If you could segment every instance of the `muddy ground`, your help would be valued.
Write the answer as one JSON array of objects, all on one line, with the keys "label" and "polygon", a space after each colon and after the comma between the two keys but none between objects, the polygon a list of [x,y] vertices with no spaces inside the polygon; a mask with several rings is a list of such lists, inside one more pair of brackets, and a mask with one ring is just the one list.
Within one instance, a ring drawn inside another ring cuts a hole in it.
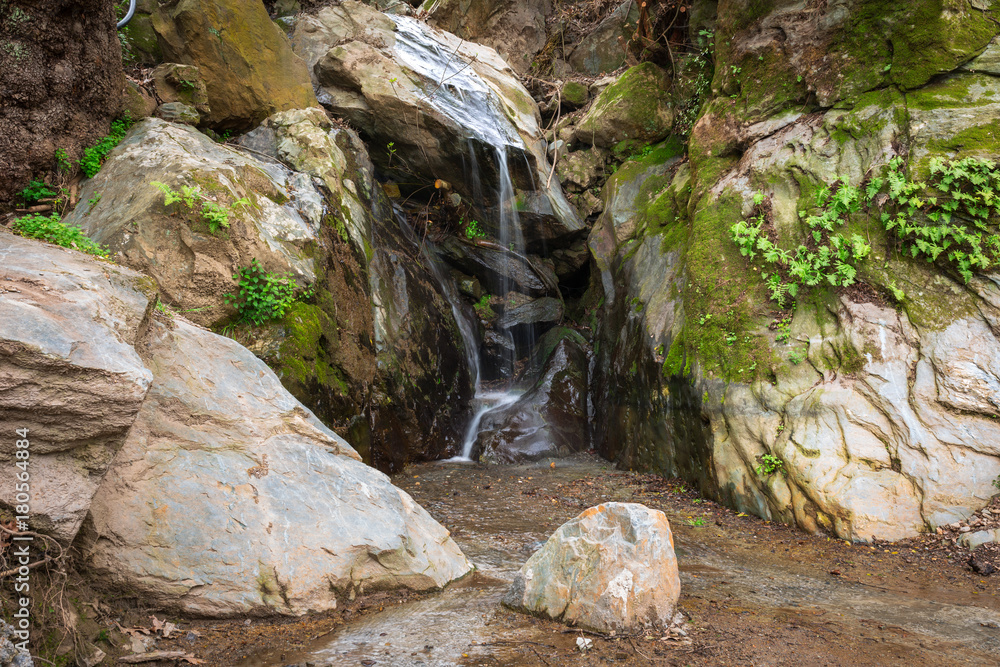
[{"label": "muddy ground", "polygon": [[[435,463],[411,467],[393,479],[444,524],[481,569],[443,594],[420,595],[378,594],[354,601],[335,613],[283,621],[244,619],[222,622],[172,620],[181,627],[172,639],[159,639],[157,650],[184,650],[213,666],[316,665],[754,665],[996,665],[1000,659],[1000,603],[997,597],[1000,575],[984,576],[970,570],[966,554],[933,535],[899,544],[851,544],[828,536],[806,535],[795,529],[737,513],[698,496],[681,481],[614,470],[607,462],[589,458],[517,467]],[[604,501],[639,502],[665,512],[673,525],[682,575],[681,609],[688,619],[687,638],[644,634],[632,637],[603,637],[507,611],[495,603],[505,586],[503,573],[515,571],[554,529],[586,508]],[[578,636],[594,642],[585,654],[576,648]],[[477,627],[467,642],[464,634]],[[395,622],[392,608],[401,610]]]}]

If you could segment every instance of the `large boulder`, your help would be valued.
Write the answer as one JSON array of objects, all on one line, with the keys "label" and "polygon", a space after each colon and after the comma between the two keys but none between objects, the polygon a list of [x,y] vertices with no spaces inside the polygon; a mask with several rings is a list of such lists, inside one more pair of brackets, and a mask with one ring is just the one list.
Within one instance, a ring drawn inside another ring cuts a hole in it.
[{"label": "large boulder", "polygon": [[8,201],[24,188],[32,177],[55,168],[55,151],[61,148],[73,159],[79,158],[83,149],[107,133],[110,122],[118,112],[125,81],[122,71],[121,50],[115,28],[114,0],[85,0],[78,2],[63,0],[18,0],[0,5],[0,23],[3,27],[3,42],[0,48],[0,85],[4,101],[0,108],[0,201]]},{"label": "large boulder", "polygon": [[574,142],[606,148],[613,148],[622,142],[628,142],[627,147],[634,148],[660,141],[668,136],[672,127],[674,115],[671,102],[669,75],[655,64],[648,62],[629,69],[616,81],[601,92],[575,128],[572,137]]},{"label": "large boulder", "polygon": [[[309,177],[291,171],[276,162],[266,162],[214,141],[192,128],[151,118],[135,126],[95,177],[84,183],[80,203],[64,222],[81,227],[96,242],[108,246],[120,262],[154,277],[167,303],[184,310],[191,320],[208,327],[233,316],[235,310],[225,302],[224,295],[235,290],[233,274],[256,258],[265,269],[282,274],[290,272],[302,286],[314,282],[317,269],[313,254],[323,214],[322,198]],[[189,209],[182,201],[166,207],[165,194],[152,183],[160,181],[178,193],[186,186],[196,188],[209,200],[229,210],[229,227],[212,232],[201,212],[201,202]],[[244,198],[248,203],[234,204]]]},{"label": "large boulder", "polygon": [[361,463],[353,448],[327,428],[285,390],[273,372],[241,345],[178,319],[171,323],[154,322],[144,353],[154,374],[151,389],[121,451],[94,499],[86,532],[80,544],[89,571],[156,604],[198,615],[221,616],[250,613],[298,614],[335,608],[338,596],[401,586],[419,590],[438,588],[470,571],[471,566],[445,530],[383,474]]},{"label": "large boulder", "polygon": [[537,106],[511,69],[493,49],[460,39],[406,16],[388,16],[356,0],[349,0],[298,20],[292,40],[294,49],[310,66],[322,105],[364,133],[377,148],[371,156],[385,172],[403,183],[433,184],[438,180],[451,184],[463,197],[487,208],[497,207],[503,171],[509,172],[526,240],[543,239],[554,246],[572,239],[585,227],[566,200],[557,181],[550,179]]},{"label": "large boulder", "polygon": [[[7,436],[0,445],[4,465],[0,467],[0,498],[8,507],[16,507],[17,451],[29,451],[31,526],[67,543],[75,537],[103,475],[122,444],[153,379],[134,346],[145,334],[156,299],[155,283],[136,272],[106,263],[98,263],[79,252],[42,244],[0,231],[0,392],[0,425]],[[28,448],[15,447],[18,440],[28,441]]]},{"label": "large boulder", "polygon": [[478,438],[472,452],[472,459],[494,463],[517,463],[551,457],[560,457],[588,449],[589,441],[587,413],[588,374],[588,355],[585,341],[573,330],[556,328],[547,333],[540,342],[538,356],[544,355],[542,372],[535,384],[512,404],[488,412],[480,422]]},{"label": "large boulder", "polygon": [[426,0],[420,8],[426,11],[428,22],[436,27],[454,34],[463,39],[483,44],[495,48],[518,73],[523,74],[528,71],[534,58],[543,48],[547,42],[546,17],[552,12],[552,4],[547,0],[452,0]]},{"label": "large boulder", "polygon": [[503,604],[515,609],[599,632],[629,633],[645,629],[664,629],[670,625],[680,593],[680,581],[670,524],[663,513],[635,503],[606,503],[586,510],[577,517],[561,526],[518,572],[512,585],[503,598]]},{"label": "large boulder", "polygon": [[306,108],[317,104],[306,66],[292,51],[287,38],[279,27],[271,21],[262,2],[241,2],[237,0],[175,0],[161,6],[151,13],[152,25],[156,32],[162,57],[167,61],[197,66],[207,90],[210,113],[203,120],[214,128],[247,130],[277,111]]}]

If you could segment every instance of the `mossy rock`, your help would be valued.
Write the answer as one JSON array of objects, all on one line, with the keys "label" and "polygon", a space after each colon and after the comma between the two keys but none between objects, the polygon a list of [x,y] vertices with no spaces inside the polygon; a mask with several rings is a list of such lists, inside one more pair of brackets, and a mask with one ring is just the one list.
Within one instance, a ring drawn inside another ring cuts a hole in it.
[{"label": "mossy rock", "polygon": [[611,148],[623,141],[654,143],[663,139],[669,135],[674,117],[669,92],[670,82],[666,72],[653,63],[647,62],[627,70],[616,82],[602,91],[574,131],[573,140],[579,143]]},{"label": "mossy rock", "polygon": [[[886,3],[879,0],[856,0],[833,10],[815,6],[805,9],[772,0],[721,0],[715,45],[716,74],[712,85],[716,96],[734,99],[733,113],[744,122],[757,122],[789,106],[832,106],[840,102],[851,103],[865,92],[889,86],[911,91],[954,69],[983,52],[997,33],[996,22],[1000,14],[995,4],[985,12],[955,0],[923,0],[918,2]],[[795,37],[785,42],[761,38],[762,33],[779,31]]]},{"label": "mossy rock", "polygon": [[572,81],[564,83],[560,93],[562,106],[571,110],[579,108],[585,105],[590,97],[588,87],[578,82]]}]

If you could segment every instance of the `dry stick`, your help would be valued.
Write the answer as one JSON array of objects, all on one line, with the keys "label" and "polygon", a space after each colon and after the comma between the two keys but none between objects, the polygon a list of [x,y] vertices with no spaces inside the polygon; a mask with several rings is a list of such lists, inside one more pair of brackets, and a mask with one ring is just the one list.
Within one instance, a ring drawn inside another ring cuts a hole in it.
[{"label": "dry stick", "polygon": [[161,660],[178,660],[188,658],[195,658],[192,654],[186,653],[183,651],[155,651],[153,652],[124,656],[119,658],[117,662],[129,664],[136,664]]},{"label": "dry stick", "polygon": [[539,660],[547,666],[550,667],[550,663],[543,658],[534,648],[529,646],[530,650],[534,653]]},{"label": "dry stick", "polygon": [[18,573],[20,569],[24,568],[31,569],[54,561],[54,559],[48,557],[42,560],[33,562],[25,566],[21,566],[0,572],[0,579]]},{"label": "dry stick", "polygon": [[[546,189],[550,188],[551,181],[554,174],[559,155],[558,145],[555,151],[552,165],[546,184]],[[555,133],[558,126],[558,120],[561,113],[561,87],[557,91],[557,114],[555,123],[553,126],[553,132]],[[554,133],[554,137],[553,145],[557,145],[557,138]]]}]

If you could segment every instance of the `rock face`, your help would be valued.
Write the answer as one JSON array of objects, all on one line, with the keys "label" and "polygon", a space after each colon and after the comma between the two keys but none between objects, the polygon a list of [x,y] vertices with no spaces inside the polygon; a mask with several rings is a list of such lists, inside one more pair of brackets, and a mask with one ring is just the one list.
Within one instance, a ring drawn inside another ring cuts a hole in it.
[{"label": "rock face", "polygon": [[428,22],[463,39],[483,44],[496,49],[519,74],[527,72],[533,58],[545,45],[547,38],[545,20],[552,10],[551,3],[546,0],[539,2],[530,0],[426,0],[420,8],[428,12]]},{"label": "rock face", "polygon": [[4,26],[3,46],[0,50],[0,81],[4,102],[0,109],[0,201],[8,201],[24,188],[33,176],[53,169],[55,149],[63,148],[73,160],[79,158],[83,148],[90,145],[107,132],[111,120],[117,114],[125,82],[121,65],[121,51],[115,29],[113,0],[85,0],[76,3],[64,0],[20,1],[4,3],[0,9],[0,25]]},{"label": "rock face", "polygon": [[314,304],[296,304],[255,350],[276,369],[286,386],[326,422],[353,441],[366,460],[386,471],[398,470],[409,461],[444,458],[458,446],[472,385],[459,328],[451,307],[442,294],[440,279],[404,220],[398,219],[377,181],[365,147],[354,132],[333,126],[319,108],[278,113],[243,140],[256,150],[275,157],[325,185],[328,213],[321,228],[319,243],[324,252],[315,254],[319,273]]},{"label": "rock face", "polygon": [[[255,258],[269,271],[293,274],[302,285],[313,283],[317,271],[310,249],[317,239],[323,213],[322,198],[309,178],[276,164],[263,162],[215,142],[191,128],[151,118],[135,126],[95,177],[88,180],[82,191],[81,203],[64,222],[81,227],[94,240],[109,247],[122,262],[155,278],[168,303],[184,310],[193,321],[209,327],[235,314],[222,296],[234,290],[233,274]],[[213,234],[201,213],[201,202],[189,209],[182,201],[165,207],[165,195],[152,183],[161,182],[178,192],[185,186],[198,188],[205,197],[230,211],[229,227]],[[233,204],[245,198],[248,204]]]},{"label": "rock face", "polygon": [[90,570],[161,605],[199,615],[220,616],[264,611],[292,614],[335,608],[337,595],[402,586],[422,590],[440,587],[471,570],[471,566],[444,529],[382,474],[360,463],[358,454],[287,393],[269,368],[236,343],[178,320],[172,324],[154,323],[146,352],[155,379],[125,444],[95,498],[82,547]]},{"label": "rock face", "polygon": [[24,649],[19,649],[14,645],[23,641],[15,633],[15,628],[4,621],[0,621],[0,666],[5,667],[34,667],[34,663],[28,651]]},{"label": "rock face", "polygon": [[[986,16],[965,8],[940,14],[929,2],[887,7],[862,1],[857,10],[778,7],[751,21],[720,2],[715,89],[692,133],[687,164],[652,155],[618,171],[605,188],[605,211],[590,237],[603,300],[595,365],[596,447],[618,462],[686,477],[708,494],[744,511],[857,540],[899,539],[967,517],[989,500],[1000,468],[998,409],[992,398],[1000,384],[996,324],[1000,319],[997,273],[978,274],[967,284],[946,266],[913,259],[879,223],[875,212],[850,217],[871,239],[872,256],[858,265],[859,289],[808,288],[797,297],[794,313],[780,311],[760,278],[729,235],[732,225],[750,214],[755,191],[765,194],[776,236],[790,248],[805,236],[799,210],[815,211],[815,190],[843,177],[856,186],[883,172],[892,156],[908,155],[910,174],[925,179],[930,158],[995,157],[997,149],[992,133],[998,88],[993,78],[955,68],[984,50],[995,33]],[[908,48],[889,54],[867,37],[873,24],[849,18],[874,16]],[[769,32],[794,22],[796,32],[779,56]],[[782,472],[757,471],[765,454],[782,460]],[[805,113],[801,105],[814,93],[823,105],[844,104]],[[913,33],[895,21],[917,20],[929,28]],[[906,96],[882,88],[887,81],[908,89]],[[830,69],[811,69],[816,57],[832,62]],[[845,64],[864,60],[866,67],[855,73]]]},{"label": "rock face", "polygon": [[2,231],[0,239],[0,425],[10,436],[0,445],[4,464],[0,473],[3,503],[15,507],[16,429],[27,429],[30,457],[32,528],[44,531],[67,543],[75,537],[105,471],[121,446],[150,386],[152,376],[133,347],[146,331],[156,299],[155,283],[128,269],[95,262],[83,254],[24,239]]},{"label": "rock face", "polygon": [[151,21],[157,35],[162,56],[166,61],[197,66],[206,86],[210,111],[204,120],[215,129],[248,129],[277,111],[306,108],[317,104],[305,65],[292,51],[284,34],[270,19],[262,3],[233,0],[180,0],[161,6],[151,14]]},{"label": "rock face", "polygon": [[[548,184],[548,165],[539,125],[538,107],[505,62],[494,50],[433,29],[409,17],[391,17],[353,0],[348,0],[298,20],[292,40],[295,51],[309,63],[323,105],[335,115],[346,119],[382,149],[373,151],[372,157],[385,172],[405,184],[415,179],[432,184],[437,178],[452,184],[464,198],[486,197],[486,206],[496,206],[499,161],[506,161],[518,196],[521,218],[542,229],[557,246],[560,239],[571,240],[585,228],[556,183]],[[473,161],[482,170],[482,189],[477,192],[474,182],[466,178]],[[547,184],[536,192],[536,184]]]},{"label": "rock face", "polygon": [[639,19],[639,4],[625,0],[605,18],[595,30],[584,37],[569,55],[569,64],[577,71],[585,74],[596,75],[616,70],[626,63],[626,53],[622,43],[630,38]]},{"label": "rock face", "polygon": [[624,633],[650,628],[664,628],[670,624],[680,593],[680,580],[670,527],[664,513],[633,503],[606,503],[586,510],[574,519],[561,526],[521,569],[503,599],[503,604],[520,611],[535,614],[594,631]]},{"label": "rock face", "polygon": [[[588,356],[585,342],[579,334],[569,329],[552,329],[539,344],[540,348],[549,347],[548,355],[541,360],[545,364],[537,382],[512,405],[486,413],[481,421],[478,440],[472,451],[472,459],[494,463],[517,463],[551,457],[562,457],[588,448],[587,393]],[[558,341],[551,347],[551,340]]]}]

